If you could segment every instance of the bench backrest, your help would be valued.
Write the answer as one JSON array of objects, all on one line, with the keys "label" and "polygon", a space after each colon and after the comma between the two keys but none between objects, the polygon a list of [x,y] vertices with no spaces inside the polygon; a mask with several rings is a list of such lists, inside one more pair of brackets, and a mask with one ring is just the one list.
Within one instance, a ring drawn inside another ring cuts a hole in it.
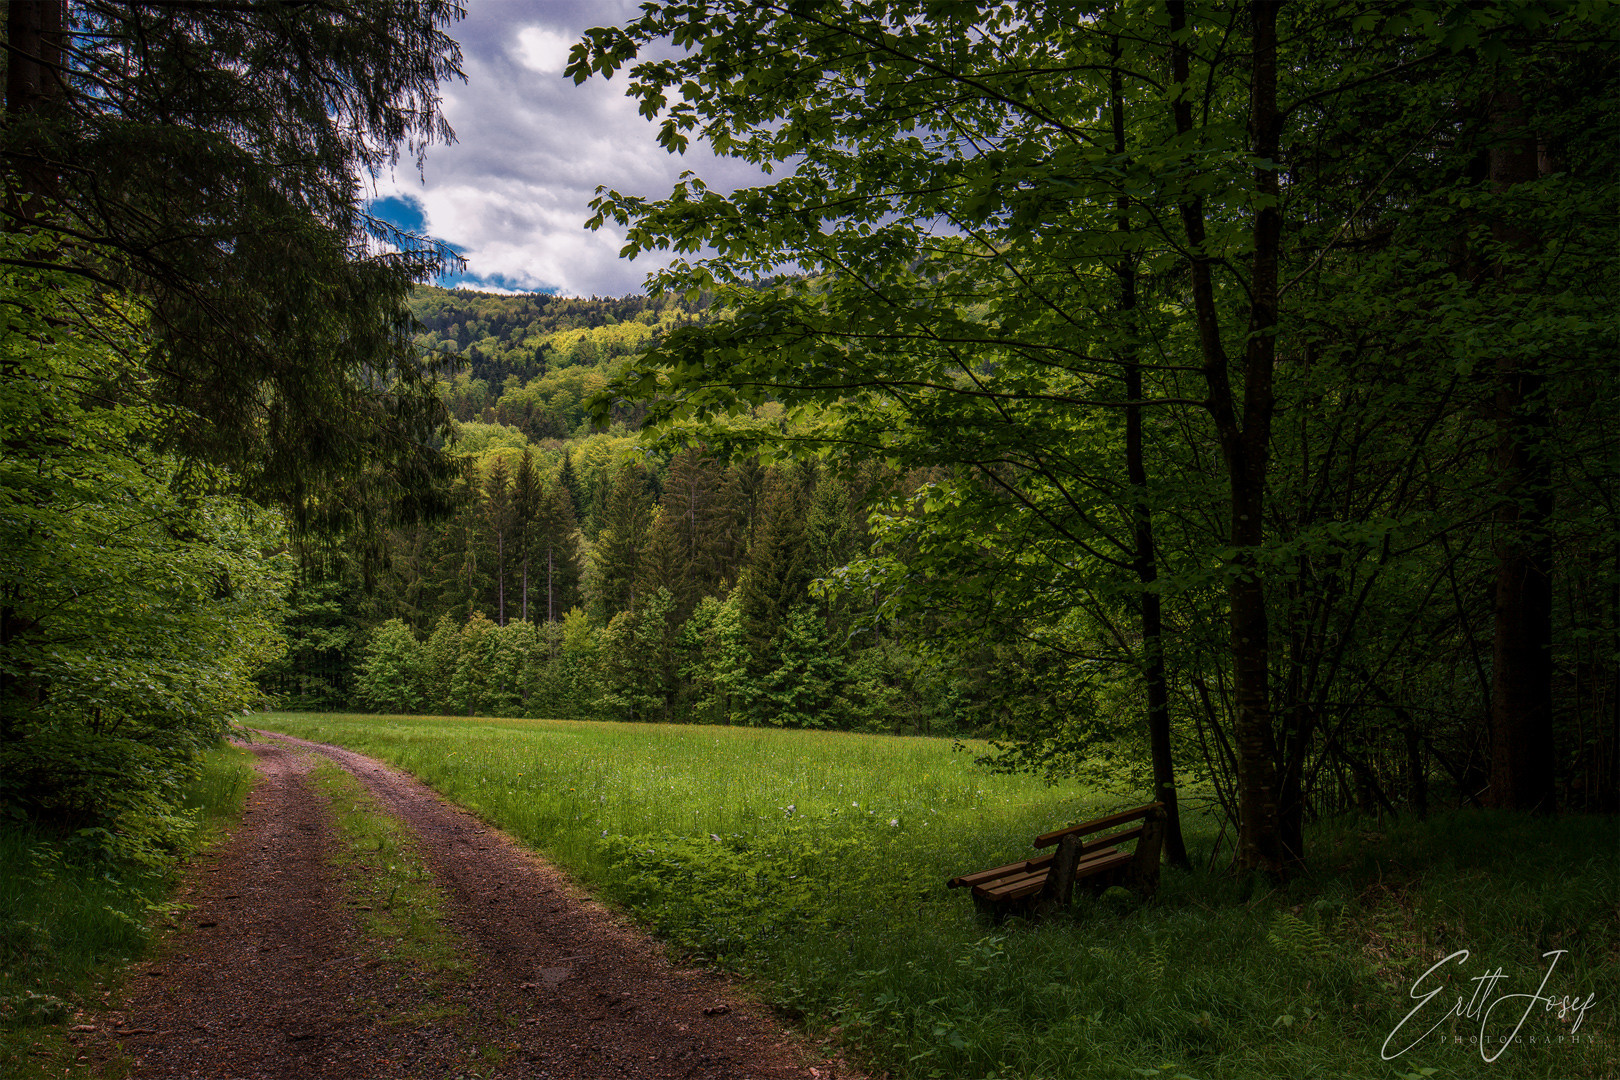
[{"label": "bench backrest", "polygon": [[1087,835],[1140,819],[1145,819],[1157,812],[1163,812],[1163,804],[1157,802],[1095,820],[1079,824],[1044,834],[1035,839],[1034,846],[1040,848],[1056,845],[1063,838],[1070,835],[1081,836]]}]

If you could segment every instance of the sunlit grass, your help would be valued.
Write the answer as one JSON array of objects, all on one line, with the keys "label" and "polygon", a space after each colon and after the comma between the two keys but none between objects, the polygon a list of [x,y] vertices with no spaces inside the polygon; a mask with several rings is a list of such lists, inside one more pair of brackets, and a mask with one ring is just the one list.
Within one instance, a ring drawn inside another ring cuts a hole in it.
[{"label": "sunlit grass", "polygon": [[[1214,839],[1210,821],[1192,814],[1186,827],[1199,872],[1165,870],[1159,896],[1149,905],[1082,898],[1070,915],[1039,926],[988,927],[975,917],[969,897],[943,888],[946,877],[1031,853],[1030,838],[1054,826],[1146,801],[1147,792],[1110,792],[985,773],[948,741],[759,729],[436,718],[278,715],[261,723],[303,737],[339,743],[405,767],[460,803],[559,862],[604,898],[626,906],[676,950],[748,974],[768,1000],[894,1077],[1209,1078],[1374,1077],[1605,1077],[1620,1071],[1613,1018],[1620,995],[1620,928],[1617,923],[1613,819],[1451,814],[1426,822],[1322,824],[1311,832],[1312,872],[1274,891],[1201,869]],[[1537,1015],[1526,1030],[1538,1036],[1487,1064],[1469,1021],[1455,1018],[1393,1062],[1379,1055],[1392,1028],[1412,1006],[1412,980],[1454,948],[1470,948],[1473,966],[1452,968],[1450,984],[1467,998],[1475,977],[1502,968],[1504,993],[1534,992],[1546,967],[1542,952],[1567,947],[1550,990],[1598,997],[1577,1042],[1568,1022]]]},{"label": "sunlit grass", "polygon": [[696,836],[768,838],[811,820],[892,831],[900,842],[936,853],[942,873],[1004,851],[1059,823],[1146,801],[1140,794],[1053,787],[1031,777],[992,776],[973,766],[974,747],[958,750],[947,740],[748,728],[555,721],[275,714],[262,725],[313,740],[336,742],[392,762],[579,872],[599,864],[601,836],[663,832]]}]

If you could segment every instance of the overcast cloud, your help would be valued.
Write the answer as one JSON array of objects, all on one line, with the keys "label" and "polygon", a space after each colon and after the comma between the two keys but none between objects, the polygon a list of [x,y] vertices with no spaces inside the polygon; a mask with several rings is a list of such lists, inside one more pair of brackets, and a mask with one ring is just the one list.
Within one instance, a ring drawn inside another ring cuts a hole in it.
[{"label": "overcast cloud", "polygon": [[442,87],[445,113],[457,135],[457,144],[430,148],[421,177],[408,162],[376,181],[379,214],[451,244],[467,258],[467,271],[440,283],[576,295],[620,295],[640,291],[646,275],[662,264],[652,254],[630,261],[618,257],[624,235],[610,225],[592,234],[584,226],[597,185],[648,196],[666,195],[680,172],[692,168],[719,190],[756,182],[759,174],[745,163],[717,159],[695,140],[685,156],[668,155],[656,142],[657,125],[638,115],[635,102],[623,96],[627,81],[623,70],[609,82],[595,77],[579,87],[562,75],[568,51],[586,27],[623,23],[637,14],[640,0],[468,0],[468,17],[450,30],[462,45],[467,81]]}]

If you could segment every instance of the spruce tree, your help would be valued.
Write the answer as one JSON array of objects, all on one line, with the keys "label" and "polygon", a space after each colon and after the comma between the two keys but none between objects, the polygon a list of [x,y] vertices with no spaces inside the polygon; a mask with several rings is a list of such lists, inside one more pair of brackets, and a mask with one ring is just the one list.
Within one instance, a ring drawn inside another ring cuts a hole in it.
[{"label": "spruce tree", "polygon": [[544,487],[533,527],[534,540],[531,546],[537,573],[543,576],[546,599],[546,622],[556,622],[577,603],[580,574],[579,533],[568,488],[558,480]]},{"label": "spruce tree", "polygon": [[570,450],[565,450],[559,475],[559,481],[567,492],[569,499],[569,503],[573,513],[578,514],[585,503],[583,486],[573,465]]},{"label": "spruce tree", "polygon": [[618,468],[606,506],[603,525],[596,547],[600,600],[604,616],[609,619],[621,612],[634,610],[638,578],[652,523],[652,502],[645,471],[640,465],[628,464]]},{"label": "spruce tree", "polygon": [[484,496],[483,517],[494,549],[497,610],[497,625],[505,626],[505,590],[507,579],[507,556],[515,519],[509,469],[503,456],[496,455],[492,460],[483,487]]},{"label": "spruce tree", "polygon": [[521,621],[529,622],[529,576],[531,560],[539,537],[536,529],[544,493],[534,462],[532,451],[526,447],[513,478],[512,495],[513,532],[512,540],[514,556],[518,563],[521,583]]},{"label": "spruce tree", "polygon": [[737,556],[737,533],[734,509],[725,499],[725,472],[714,459],[693,448],[676,453],[668,468],[660,501],[660,511],[652,533],[648,582],[655,588],[661,586],[669,589],[679,621],[685,621],[702,597],[717,594],[734,570]]},{"label": "spruce tree", "polygon": [[805,532],[806,507],[803,488],[790,474],[774,469],[767,472],[763,486],[762,507],[747,568],[739,584],[741,616],[751,654],[758,669],[770,665],[772,643],[789,610],[806,599],[806,590],[811,578],[811,554]]},{"label": "spruce tree", "polygon": [[441,510],[453,470],[435,441],[446,425],[442,403],[410,340],[409,288],[440,270],[451,253],[370,216],[358,178],[452,136],[440,112],[439,82],[459,75],[460,49],[444,31],[462,12],[448,0],[333,0],[318,7],[294,3],[142,3],[135,0],[51,0],[7,5],[7,122],[0,130],[0,216],[9,230],[54,236],[48,260],[145,300],[156,340],[150,392],[178,408],[164,438],[174,449],[229,465],[249,492],[287,504],[295,530],[377,532],[391,518]]}]

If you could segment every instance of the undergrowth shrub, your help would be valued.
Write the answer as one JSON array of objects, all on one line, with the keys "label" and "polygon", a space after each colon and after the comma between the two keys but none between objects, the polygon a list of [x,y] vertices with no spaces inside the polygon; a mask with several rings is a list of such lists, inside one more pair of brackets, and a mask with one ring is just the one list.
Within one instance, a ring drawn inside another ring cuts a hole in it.
[{"label": "undergrowth shrub", "polygon": [[253,775],[238,751],[220,748],[207,750],[178,794],[164,859],[145,848],[133,858],[119,858],[120,846],[70,831],[54,830],[13,816],[0,827],[0,949],[0,1075],[8,1075],[41,1039],[40,1028],[64,1023],[78,1009],[100,1003],[97,987],[110,984],[118,968],[143,954],[149,944],[153,923],[175,909],[168,899],[176,857],[194,850],[211,836],[219,821],[238,815]]}]

